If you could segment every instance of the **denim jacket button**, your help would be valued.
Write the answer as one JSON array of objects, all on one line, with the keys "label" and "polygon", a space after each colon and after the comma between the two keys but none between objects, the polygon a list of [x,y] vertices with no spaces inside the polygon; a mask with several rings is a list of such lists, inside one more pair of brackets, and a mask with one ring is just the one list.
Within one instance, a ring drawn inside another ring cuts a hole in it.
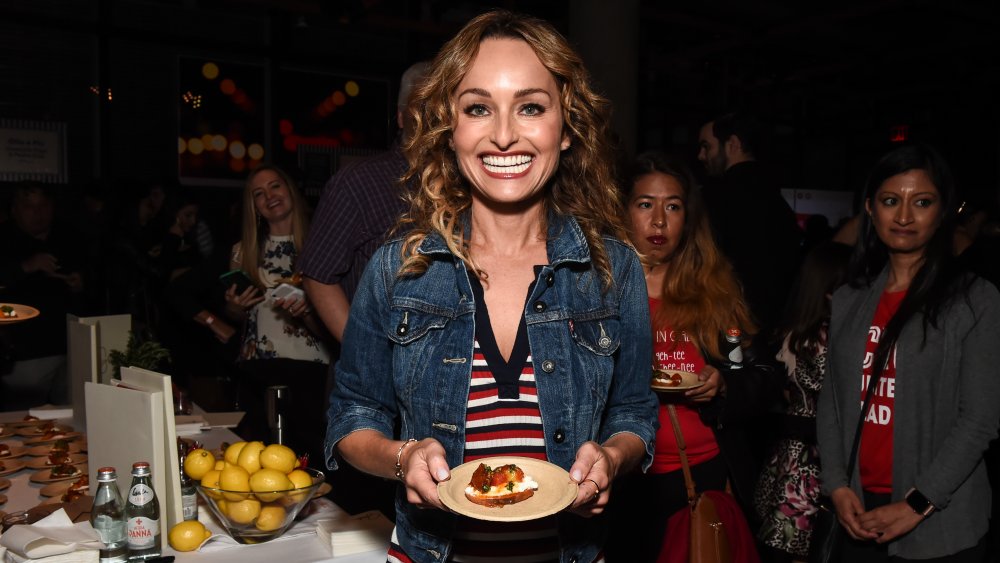
[{"label": "denim jacket button", "polygon": [[535,312],[541,313],[545,311],[547,307],[546,303],[542,301],[537,301],[533,304],[533,308]]},{"label": "denim jacket button", "polygon": [[607,348],[609,347],[611,343],[611,339],[609,337],[605,336],[599,339],[598,343],[601,348]]},{"label": "denim jacket button", "polygon": [[546,373],[552,373],[555,369],[555,362],[551,360],[544,360],[541,364],[542,370]]},{"label": "denim jacket button", "polygon": [[405,336],[408,331],[408,324],[404,323],[400,323],[397,327],[396,329],[396,333],[400,336]]},{"label": "denim jacket button", "polygon": [[553,435],[553,440],[557,443],[563,443],[565,440],[565,432],[561,429],[557,429]]},{"label": "denim jacket button", "polygon": [[550,272],[546,277],[546,284],[550,287],[554,285],[554,275]]}]

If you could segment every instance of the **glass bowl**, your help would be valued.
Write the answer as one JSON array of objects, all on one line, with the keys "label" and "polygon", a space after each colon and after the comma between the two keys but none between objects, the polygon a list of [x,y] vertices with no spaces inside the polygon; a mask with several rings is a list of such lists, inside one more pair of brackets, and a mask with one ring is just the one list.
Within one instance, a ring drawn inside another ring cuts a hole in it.
[{"label": "glass bowl", "polygon": [[245,544],[263,543],[279,537],[291,526],[301,509],[313,498],[324,481],[324,474],[315,469],[304,468],[313,480],[311,486],[288,490],[268,492],[253,492],[231,491],[218,488],[204,487],[197,483],[195,485],[198,492],[230,536],[238,542]]}]

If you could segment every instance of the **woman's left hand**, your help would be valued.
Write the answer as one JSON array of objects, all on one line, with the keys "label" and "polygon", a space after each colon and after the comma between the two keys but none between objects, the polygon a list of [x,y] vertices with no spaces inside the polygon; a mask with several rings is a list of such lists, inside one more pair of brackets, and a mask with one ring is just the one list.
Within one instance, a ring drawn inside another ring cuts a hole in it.
[{"label": "woman's left hand", "polygon": [[923,520],[924,516],[915,513],[905,501],[899,501],[863,513],[858,516],[858,521],[862,528],[878,535],[875,541],[879,543],[886,543],[906,534],[914,528]]},{"label": "woman's left hand", "polygon": [[685,392],[685,396],[688,401],[698,403],[708,402],[711,400],[724,389],[724,381],[719,370],[714,367],[709,365],[705,365],[698,375],[699,380],[704,384]]},{"label": "woman's left hand", "polygon": [[608,449],[592,441],[587,441],[577,450],[575,462],[570,469],[570,478],[579,484],[578,496],[569,509],[581,516],[588,517],[594,516],[602,513],[609,500],[611,483],[616,473],[616,467],[613,459],[609,454]]},{"label": "woman's left hand", "polygon": [[297,318],[303,317],[311,312],[311,309],[306,298],[304,297],[291,297],[287,298],[274,299],[274,306],[286,310],[292,317]]}]

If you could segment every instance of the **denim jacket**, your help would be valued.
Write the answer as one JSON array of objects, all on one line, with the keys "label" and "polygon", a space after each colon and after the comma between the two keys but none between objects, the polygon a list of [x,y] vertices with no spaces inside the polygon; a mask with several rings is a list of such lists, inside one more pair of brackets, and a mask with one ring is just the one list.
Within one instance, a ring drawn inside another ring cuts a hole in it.
[{"label": "denim jacket", "polygon": [[[475,303],[465,264],[453,256],[440,236],[430,235],[417,251],[432,258],[428,271],[418,276],[399,277],[402,240],[391,241],[378,250],[370,262],[353,301],[330,402],[326,443],[327,464],[334,470],[333,449],[339,440],[356,430],[373,429],[390,438],[397,422],[401,439],[435,438],[444,446],[450,468],[463,463],[465,425],[475,331]],[[547,248],[550,263],[542,267],[524,310],[549,461],[568,470],[574,462],[577,449],[587,440],[602,442],[619,432],[633,433],[645,443],[644,470],[651,462],[657,422],[657,401],[649,386],[652,351],[647,296],[641,265],[635,252],[619,240],[604,238],[613,273],[613,286],[604,292],[599,274],[592,266],[588,245],[575,219],[550,214]],[[455,515],[437,510],[417,510],[407,502],[402,486],[397,489],[397,538],[404,551],[417,561],[446,561],[450,554]],[[565,513],[558,516],[562,561],[590,562],[598,555],[603,537],[601,518],[586,519]]]}]

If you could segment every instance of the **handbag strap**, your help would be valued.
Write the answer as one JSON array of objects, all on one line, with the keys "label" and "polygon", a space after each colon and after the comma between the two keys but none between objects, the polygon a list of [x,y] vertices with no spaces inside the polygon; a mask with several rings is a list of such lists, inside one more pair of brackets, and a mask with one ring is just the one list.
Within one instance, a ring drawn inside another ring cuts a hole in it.
[{"label": "handbag strap", "polygon": [[865,419],[873,398],[875,389],[876,389],[881,378],[884,366],[881,368],[873,368],[873,373],[869,382],[856,429],[848,461],[847,470],[847,474],[848,478],[847,485],[850,486],[852,480],[862,433]]},{"label": "handbag strap", "polygon": [[679,452],[688,499],[689,504],[694,504],[697,497],[695,484],[690,469],[688,458],[686,454],[686,447],[675,408],[673,404],[667,404],[666,406],[674,432]]}]

